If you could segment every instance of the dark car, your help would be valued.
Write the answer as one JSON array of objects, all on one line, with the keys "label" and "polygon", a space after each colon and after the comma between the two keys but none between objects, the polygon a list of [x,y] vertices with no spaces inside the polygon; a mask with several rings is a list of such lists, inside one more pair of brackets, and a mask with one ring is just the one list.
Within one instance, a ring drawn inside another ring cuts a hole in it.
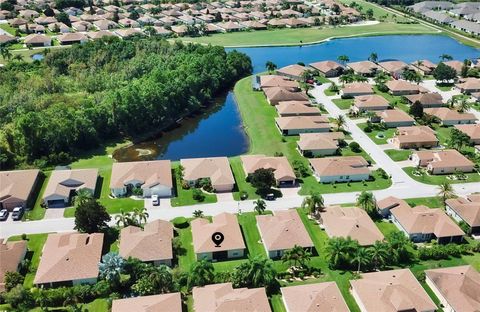
[{"label": "dark car", "polygon": [[13,209],[12,214],[12,220],[16,221],[21,220],[24,212],[24,209],[21,207],[17,207]]},{"label": "dark car", "polygon": [[7,220],[9,214],[8,210],[4,209],[0,210],[0,221],[4,221]]},{"label": "dark car", "polygon": [[271,193],[267,194],[265,196],[266,201],[267,200],[275,200],[275,194]]}]

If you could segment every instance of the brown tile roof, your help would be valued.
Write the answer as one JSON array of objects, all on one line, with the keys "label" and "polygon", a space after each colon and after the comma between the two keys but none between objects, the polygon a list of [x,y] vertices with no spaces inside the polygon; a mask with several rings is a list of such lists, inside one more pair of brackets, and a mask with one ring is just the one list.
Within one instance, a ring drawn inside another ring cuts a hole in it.
[{"label": "brown tile roof", "polygon": [[279,115],[320,115],[320,112],[318,108],[310,105],[310,103],[306,101],[282,101],[277,104],[276,109]]},{"label": "brown tile roof", "polygon": [[27,201],[37,179],[39,173],[39,169],[33,169],[29,170],[3,171],[0,171],[0,203],[16,202],[21,201]]},{"label": "brown tile roof", "polygon": [[5,291],[5,273],[10,272],[16,272],[20,263],[23,259],[27,250],[27,242],[22,240],[13,242],[7,242],[0,238],[0,292]]},{"label": "brown tile roof", "polygon": [[246,155],[240,157],[242,162],[243,167],[246,175],[253,173],[258,169],[262,168],[267,169],[274,169],[274,175],[277,181],[291,180],[296,178],[295,174],[287,158],[283,156],[277,157],[270,157],[263,155]]},{"label": "brown tile roof", "polygon": [[170,260],[173,258],[172,246],[173,232],[173,227],[170,222],[162,220],[156,220],[146,224],[145,225],[143,230],[139,227],[133,226],[129,226],[122,229],[120,235],[119,254],[124,258],[133,257],[145,262],[149,261]]},{"label": "brown tile roof", "polygon": [[98,169],[74,169],[72,170],[56,170],[52,172],[43,196],[43,199],[47,199],[49,197],[53,195],[61,196],[67,198],[69,197],[72,190],[77,190],[85,188],[95,191],[98,174]]},{"label": "brown tile roof", "polygon": [[413,143],[434,142],[438,142],[438,139],[436,138],[435,131],[427,126],[410,126],[408,127],[398,127],[397,130],[398,134],[394,137],[401,143]]},{"label": "brown tile roof", "polygon": [[454,125],[454,127],[461,131],[470,137],[471,140],[479,140],[480,138],[480,124],[469,124],[467,125]]},{"label": "brown tile roof", "polygon": [[82,41],[87,41],[88,39],[86,35],[82,33],[77,32],[75,33],[68,33],[57,36],[57,40],[62,43],[63,42]]},{"label": "brown tile roof", "polygon": [[416,311],[420,312],[435,311],[437,307],[414,276],[409,269],[394,270],[361,274],[360,279],[350,281],[352,289],[358,295],[358,299],[365,308],[365,312],[386,312],[409,311]]},{"label": "brown tile roof", "polygon": [[98,265],[101,257],[104,233],[99,233],[87,234],[74,232],[72,233],[59,233],[49,234],[45,243],[39,265],[34,280],[34,284],[45,284],[59,282],[97,278],[99,273]]},{"label": "brown tile roof", "polygon": [[380,69],[380,66],[370,61],[362,61],[358,62],[348,63],[347,65],[356,72],[358,73],[365,74],[369,74],[376,70]]},{"label": "brown tile roof", "polygon": [[473,162],[471,161],[456,150],[451,149],[449,150],[432,150],[418,151],[414,153],[419,159],[421,165],[427,165],[432,168],[441,168],[470,166],[474,166]]},{"label": "brown tile roof", "polygon": [[340,156],[338,157],[333,157],[319,158],[309,159],[310,164],[315,172],[319,176],[333,176],[348,175],[365,174],[370,173],[370,169],[368,167],[368,162],[361,156]]},{"label": "brown tile roof", "polygon": [[37,34],[30,34],[24,38],[24,43],[27,44],[42,44],[47,42],[51,42],[52,39],[49,37],[45,35]]},{"label": "brown tile roof", "polygon": [[394,109],[386,110],[379,112],[376,113],[378,117],[380,117],[385,123],[406,122],[410,122],[414,123],[415,119],[402,110],[398,109]]},{"label": "brown tile roof", "polygon": [[428,92],[426,89],[421,86],[412,83],[404,80],[390,80],[385,84],[388,88],[389,90],[394,91],[400,92],[400,91],[421,92]]},{"label": "brown tile roof", "polygon": [[326,231],[329,237],[341,237],[345,238],[350,237],[353,239],[358,241],[361,246],[373,245],[377,241],[381,241],[385,238],[383,235],[366,212],[362,209],[355,207],[330,206],[323,212],[321,212],[321,218]]},{"label": "brown tile roof", "polygon": [[190,181],[197,180],[201,178],[210,178],[213,187],[215,188],[219,186],[228,185],[233,185],[235,182],[229,162],[227,157],[214,157],[210,158],[201,158],[181,159],[180,163],[184,168],[184,180]]},{"label": "brown tile roof", "polygon": [[480,196],[470,196],[466,198],[460,197],[446,200],[446,204],[458,214],[468,225],[472,227],[476,227],[480,226]]},{"label": "brown tile roof", "polygon": [[450,60],[452,61],[447,61],[443,62],[444,64],[453,68],[457,73],[461,73],[461,71],[463,67],[464,63],[460,61],[456,60]]},{"label": "brown tile roof", "polygon": [[340,70],[344,68],[342,65],[334,61],[320,61],[322,62],[317,62],[309,64],[309,65],[315,69],[319,70],[320,72],[325,73],[329,72],[331,70]]},{"label": "brown tile roof", "polygon": [[[193,239],[193,245],[195,253],[201,253],[221,251],[243,249],[245,249],[245,245],[238,221],[235,214],[226,213],[222,213],[213,217],[211,224],[207,219],[201,218],[197,218],[191,222],[191,227]],[[224,235],[224,241],[222,242],[220,247],[216,247],[211,238],[213,233],[220,232]]]},{"label": "brown tile roof", "polygon": [[[289,65],[276,70],[277,73],[280,74],[292,76],[301,77],[302,73],[308,69],[304,66],[303,66],[296,64],[291,64],[293,65]],[[288,24],[287,20],[286,21]]]},{"label": "brown tile roof", "polygon": [[193,293],[194,307],[194,312],[223,312],[242,311],[269,312],[271,311],[267,296],[264,288],[256,288],[252,289],[244,288],[240,288],[234,289],[231,283],[224,283],[220,284],[214,284],[201,287],[194,287],[192,293]]},{"label": "brown tile roof", "polygon": [[448,303],[455,311],[470,312],[480,311],[480,273],[476,271],[473,267],[469,265],[461,266],[446,268],[433,269],[425,271],[426,276],[435,286]]},{"label": "brown tile roof", "polygon": [[335,282],[322,282],[324,283],[319,283],[286,287],[282,287],[281,290],[282,296],[286,307],[288,311],[309,312],[317,312],[321,311],[328,312],[350,312],[350,311],[339,289]]},{"label": "brown tile roof", "polygon": [[[421,70],[428,72],[436,68],[436,64],[428,60],[421,60],[413,62],[411,64],[416,67],[420,69]],[[421,65],[419,65],[418,61],[421,61]]]},{"label": "brown tile roof", "polygon": [[275,121],[281,130],[318,129],[330,129],[329,119],[324,116],[289,116],[287,117],[279,117],[275,118]]},{"label": "brown tile roof", "polygon": [[388,72],[397,72],[402,71],[406,68],[410,68],[410,66],[406,63],[402,61],[387,61],[383,62],[379,62],[378,65],[385,69]]},{"label": "brown tile roof", "polygon": [[404,206],[410,208],[410,207],[406,201],[393,196],[389,196],[377,202],[376,201],[377,208],[381,210],[388,209],[392,209],[399,206]]},{"label": "brown tile roof", "polygon": [[423,105],[425,106],[432,105],[443,105],[443,99],[441,95],[437,93],[422,93],[418,94],[406,95],[405,98],[411,103],[419,102]]},{"label": "brown tile roof", "polygon": [[118,163],[114,163],[112,167],[112,172],[110,184],[110,188],[121,188],[133,181],[141,181],[142,185],[141,188],[150,188],[159,184],[167,186],[171,188],[173,184],[171,169],[171,164],[170,160],[156,160],[154,161],[124,162]]},{"label": "brown tile roof", "polygon": [[372,86],[370,84],[361,82],[354,82],[356,83],[352,83],[344,84],[346,85],[342,88],[342,92],[347,93],[374,93],[373,90]]},{"label": "brown tile roof", "polygon": [[178,312],[182,312],[182,303],[181,296],[179,292],[175,293],[163,294],[158,295],[143,296],[131,298],[112,300],[112,312],[152,312],[159,311]]},{"label": "brown tile roof", "polygon": [[399,206],[390,210],[395,217],[405,230],[407,233],[412,234],[420,233],[425,234],[434,234],[437,238],[455,236],[460,236],[465,234],[458,225],[451,220],[444,212],[442,209],[438,208],[432,209],[425,206],[417,206],[413,208]]},{"label": "brown tile roof", "polygon": [[428,108],[424,109],[424,113],[428,115],[434,116],[438,118],[442,121],[463,121],[468,120],[475,121],[476,119],[475,115],[471,113],[461,113],[455,110],[450,109],[445,107],[441,107],[437,108]]},{"label": "brown tile roof", "polygon": [[300,138],[297,142],[298,146],[303,150],[331,149],[338,148],[338,140],[344,139],[345,135],[341,132],[330,132],[328,133],[300,133]]},{"label": "brown tile roof", "polygon": [[383,97],[379,95],[373,95],[355,96],[354,101],[354,106],[365,109],[382,107],[386,109],[389,107],[389,102]]},{"label": "brown tile roof", "polygon": [[267,98],[270,102],[293,101],[309,101],[309,99],[307,95],[303,92],[293,92],[287,89],[280,87],[270,87],[264,89],[264,92]]},{"label": "brown tile roof", "polygon": [[474,78],[463,78],[460,82],[456,84],[457,87],[461,89],[470,90],[476,90],[480,89],[480,79]]},{"label": "brown tile roof", "polygon": [[271,251],[280,250],[292,249],[295,245],[303,247],[313,247],[313,243],[296,210],[292,209],[290,210],[276,211],[273,216],[271,215],[262,215],[256,216],[257,224],[260,232],[261,238],[267,250]]}]

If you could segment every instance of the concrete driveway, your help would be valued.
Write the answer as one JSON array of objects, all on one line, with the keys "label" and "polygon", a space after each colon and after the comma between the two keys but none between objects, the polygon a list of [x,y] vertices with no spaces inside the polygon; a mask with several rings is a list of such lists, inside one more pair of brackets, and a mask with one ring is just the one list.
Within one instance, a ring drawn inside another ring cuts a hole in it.
[{"label": "concrete driveway", "polygon": [[216,193],[217,198],[217,202],[229,202],[234,201],[233,197],[233,193],[229,192],[223,192],[221,193]]},{"label": "concrete driveway", "polygon": [[46,209],[44,219],[55,219],[64,218],[64,214],[65,208],[48,208],[50,209]]},{"label": "concrete driveway", "polygon": [[451,99],[454,95],[458,95],[462,93],[459,90],[454,87],[452,87],[452,89],[448,91],[442,91],[436,87],[436,81],[434,80],[426,80],[422,82],[419,84],[431,92],[435,92],[440,94],[445,102],[446,102]]}]

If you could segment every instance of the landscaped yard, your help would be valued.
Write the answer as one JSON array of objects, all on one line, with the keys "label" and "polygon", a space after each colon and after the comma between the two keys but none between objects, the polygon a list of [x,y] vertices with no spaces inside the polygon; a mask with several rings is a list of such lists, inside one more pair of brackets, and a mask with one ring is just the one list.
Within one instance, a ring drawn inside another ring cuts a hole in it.
[{"label": "landscaped yard", "polygon": [[248,199],[256,199],[261,197],[257,193],[256,195],[256,190],[251,184],[246,181],[246,177],[241,163],[240,157],[234,157],[229,159],[230,165],[235,178],[236,189],[233,193],[234,200],[240,200],[241,192],[245,192],[248,196]]},{"label": "landscaped yard", "polygon": [[257,213],[248,212],[250,213],[243,213],[238,216],[238,220],[241,227],[244,238],[248,251],[249,257],[256,256],[261,256],[266,257],[267,255],[263,245],[261,241],[261,237],[257,227],[256,217]]},{"label": "landscaped yard", "polygon": [[177,254],[178,261],[178,265],[182,270],[187,271],[189,270],[192,264],[196,261],[196,257],[193,248],[193,241],[191,229],[191,225],[186,228],[180,229],[177,228],[176,230],[179,235],[180,240],[182,248],[182,252]]},{"label": "landscaped yard", "polygon": [[437,83],[436,85],[436,89],[437,88],[442,91],[450,91],[454,86],[454,84],[453,83],[449,83],[443,84],[441,83]]},{"label": "landscaped yard", "polygon": [[367,123],[359,123],[361,124],[357,124],[368,136],[369,138],[377,144],[388,144],[387,140],[393,138],[394,134],[395,134],[396,128],[381,129],[380,130],[378,125],[373,125],[372,130],[371,132],[365,132],[365,128],[367,127]]},{"label": "landscaped yard", "polygon": [[402,161],[407,160],[412,152],[409,150],[402,150],[392,149],[384,150],[384,151],[392,160],[397,161]]},{"label": "landscaped yard", "polygon": [[417,176],[412,173],[418,169],[414,167],[407,167],[403,169],[410,177],[419,182],[430,184],[438,185],[444,182],[455,183],[463,183],[476,182],[480,182],[480,175],[476,172],[470,173],[466,173],[467,179],[465,180],[455,180],[447,178],[451,175],[433,175],[427,174],[422,171],[422,175]]},{"label": "landscaped yard", "polygon": [[41,207],[42,200],[51,172],[47,171],[40,174],[38,178],[36,186],[33,194],[36,194],[34,205],[32,210],[26,212],[24,218],[26,220],[39,220],[44,218],[45,212],[45,208]]},{"label": "landscaped yard", "polygon": [[439,197],[426,197],[422,198],[418,198],[406,199],[404,200],[412,207],[420,205],[423,205],[432,208],[436,208],[443,207],[442,199]]},{"label": "landscaped yard", "polygon": [[353,104],[354,99],[333,99],[332,102],[339,108],[343,110],[345,110],[350,109],[350,108]]}]

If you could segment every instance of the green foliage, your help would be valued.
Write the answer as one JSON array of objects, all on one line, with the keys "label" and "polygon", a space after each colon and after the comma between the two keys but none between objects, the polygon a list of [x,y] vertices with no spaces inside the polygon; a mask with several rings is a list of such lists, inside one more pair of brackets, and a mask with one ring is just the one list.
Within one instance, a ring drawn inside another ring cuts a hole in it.
[{"label": "green foliage", "polygon": [[260,194],[266,194],[272,187],[276,185],[276,180],[274,176],[274,170],[272,169],[268,169],[260,168],[256,170],[251,175],[250,173],[248,179],[252,186],[256,188]]},{"label": "green foliage", "polygon": [[443,82],[452,80],[456,78],[457,76],[455,69],[441,62],[437,66],[432,73],[434,77],[437,81],[441,81]]},{"label": "green foliage", "polygon": [[461,151],[463,147],[468,145],[470,142],[470,138],[468,135],[461,131],[456,128],[451,128],[450,133],[450,138],[448,142],[449,145],[459,151]]},{"label": "green foliage", "polygon": [[193,188],[192,196],[194,200],[201,202],[205,200],[205,195],[202,191],[201,189],[195,188],[194,190]]},{"label": "green foliage", "polygon": [[15,271],[11,272],[7,271],[4,276],[5,290],[8,291],[9,291],[14,288],[18,285],[23,285],[24,280],[24,276],[23,276],[19,273]]},{"label": "green foliage", "polygon": [[260,199],[257,199],[259,200],[254,201],[254,209],[258,214],[262,215],[266,209],[266,204],[264,200]]},{"label": "green foliage", "polygon": [[451,243],[452,244],[441,245],[435,244],[431,246],[426,247],[422,247],[418,249],[418,256],[420,260],[435,260],[448,259],[452,257],[458,258],[462,256],[462,254],[466,254],[470,252],[469,245],[459,245]]},{"label": "green foliage", "polygon": [[276,287],[278,283],[276,279],[277,273],[273,265],[273,261],[260,256],[256,256],[241,264],[235,269],[233,276],[233,283],[235,287],[245,287],[252,288],[265,287],[269,290]]},{"label": "green foliage", "polygon": [[165,265],[161,265],[157,267],[151,267],[148,273],[143,275],[132,287],[132,290],[136,292],[140,296],[152,295],[156,294],[172,292],[176,289],[171,269]]},{"label": "green foliage", "polygon": [[304,178],[310,175],[308,167],[305,164],[305,163],[299,160],[296,160],[292,163],[294,171],[297,178]]},{"label": "green foliage", "polygon": [[101,262],[99,265],[99,275],[107,281],[112,285],[116,285],[120,280],[120,276],[124,269],[124,260],[118,253],[114,252],[106,253],[102,258]]},{"label": "green foliage", "polygon": [[210,284],[214,282],[214,268],[211,262],[204,260],[193,263],[190,269],[190,273],[188,277],[187,288],[191,289],[192,287],[197,286],[204,286]]},{"label": "green foliage", "polygon": [[18,311],[27,311],[35,305],[35,302],[32,295],[30,291],[26,289],[21,285],[18,285],[12,289],[8,292],[3,295],[5,302],[11,305],[11,307]]},{"label": "green foliage", "polygon": [[352,152],[356,153],[360,153],[361,152],[361,148],[359,144],[356,142],[352,142],[349,144],[349,148],[353,151]]},{"label": "green foliage", "polygon": [[409,110],[409,114],[417,118],[422,118],[424,114],[423,109],[423,108],[422,104],[418,101],[416,101],[410,106]]},{"label": "green foliage", "polygon": [[190,225],[189,224],[188,220],[184,217],[178,217],[174,219],[173,218],[172,222],[175,228],[184,229],[182,228],[186,228]]},{"label": "green foliage", "polygon": [[75,225],[74,229],[80,232],[93,233],[98,232],[108,227],[107,222],[111,220],[110,216],[107,212],[105,207],[96,200],[92,198],[81,203],[76,207],[75,214]]}]

